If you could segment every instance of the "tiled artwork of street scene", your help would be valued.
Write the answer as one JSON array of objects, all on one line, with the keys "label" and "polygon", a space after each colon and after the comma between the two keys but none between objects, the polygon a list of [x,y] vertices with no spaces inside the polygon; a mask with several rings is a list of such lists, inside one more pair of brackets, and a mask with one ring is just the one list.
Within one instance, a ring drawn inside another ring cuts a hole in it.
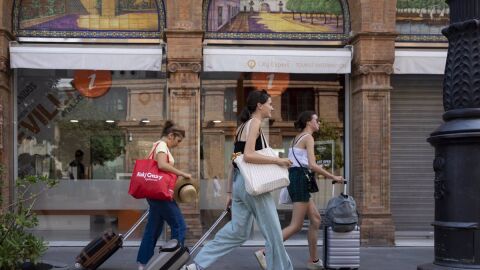
[{"label": "tiled artwork of street scene", "polygon": [[243,33],[247,32],[260,33],[280,33],[284,32],[317,33],[343,33],[343,12],[341,3],[337,0],[270,0],[215,0],[210,1],[208,21],[208,31],[213,32],[218,32]]},{"label": "tiled artwork of street scene", "polygon": [[45,0],[23,0],[19,11],[20,23],[19,28],[23,30],[55,30],[59,31],[92,30],[108,30],[135,31],[158,31],[159,27],[158,10],[157,1],[153,0]]},{"label": "tiled artwork of street scene", "polygon": [[399,0],[397,3],[397,24],[396,22],[397,31],[402,34],[413,35],[441,35],[441,30],[449,24],[449,9],[446,1],[442,0]]}]

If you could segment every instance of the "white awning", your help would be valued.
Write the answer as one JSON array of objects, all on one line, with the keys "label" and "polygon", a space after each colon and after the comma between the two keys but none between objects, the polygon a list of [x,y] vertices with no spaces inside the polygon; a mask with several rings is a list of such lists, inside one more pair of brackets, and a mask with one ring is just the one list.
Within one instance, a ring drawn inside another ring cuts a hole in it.
[{"label": "white awning", "polygon": [[16,42],[11,42],[10,46],[11,68],[51,69],[64,69],[109,70],[141,70],[160,71],[162,59],[162,46],[149,46],[133,45],[129,46],[123,45],[88,45],[78,44],[74,45],[54,44],[20,44]]},{"label": "white awning", "polygon": [[445,66],[446,65],[447,51],[446,49],[442,50],[402,50],[398,49],[395,51],[394,74],[444,74]]},{"label": "white awning", "polygon": [[350,73],[351,69],[352,51],[348,48],[333,49],[327,48],[298,48],[258,47],[232,47],[208,46],[204,48],[204,71],[209,72],[213,71],[222,72],[267,72],[286,73],[345,74]]}]

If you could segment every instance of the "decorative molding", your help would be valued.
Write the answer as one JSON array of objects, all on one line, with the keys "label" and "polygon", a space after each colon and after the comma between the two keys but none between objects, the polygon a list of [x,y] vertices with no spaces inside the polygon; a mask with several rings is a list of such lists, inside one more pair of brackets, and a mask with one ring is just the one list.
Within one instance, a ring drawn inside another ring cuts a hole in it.
[{"label": "decorative molding", "polygon": [[382,74],[389,75],[393,74],[394,70],[392,64],[363,64],[356,66],[354,69],[353,76],[363,75],[378,74]]},{"label": "decorative molding", "polygon": [[446,65],[444,83],[444,89],[443,102],[445,111],[457,109],[480,108],[480,92],[477,87],[480,83],[480,79],[478,75],[480,71],[480,63],[478,60],[480,53],[478,49],[478,44],[480,41],[480,21],[476,20],[470,20],[468,21],[452,24],[441,32],[449,39],[449,47]]},{"label": "decorative molding", "polygon": [[444,173],[443,173],[445,166],[445,158],[439,155],[437,155],[434,160],[433,164],[433,168],[435,173],[434,186],[435,187],[434,194],[435,199],[438,200],[442,199],[445,195],[447,189],[445,181]]},{"label": "decorative molding", "polygon": [[0,36],[4,36],[5,37],[10,41],[10,40],[14,40],[15,38],[11,31],[5,28],[0,28]]},{"label": "decorative molding", "polygon": [[3,138],[4,120],[3,100],[3,99],[0,98],[0,149],[1,149],[5,148],[3,146],[4,139]]},{"label": "decorative molding", "polygon": [[9,73],[10,69],[9,64],[9,59],[3,56],[0,56],[0,72],[7,73]]},{"label": "decorative molding", "polygon": [[398,35],[398,33],[394,32],[358,32],[360,33],[355,33],[348,41],[349,44],[354,44],[362,40],[377,40],[375,41],[382,40],[391,40],[393,43]]},{"label": "decorative molding", "polygon": [[173,73],[180,72],[190,72],[197,73],[201,72],[202,68],[201,63],[197,62],[169,62],[167,66],[168,71]]}]

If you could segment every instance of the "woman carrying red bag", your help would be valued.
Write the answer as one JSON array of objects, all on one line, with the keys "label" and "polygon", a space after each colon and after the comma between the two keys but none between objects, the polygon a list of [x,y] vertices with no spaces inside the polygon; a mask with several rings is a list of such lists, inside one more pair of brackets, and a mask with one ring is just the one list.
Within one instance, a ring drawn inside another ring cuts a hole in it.
[{"label": "woman carrying red bag", "polygon": [[[170,226],[172,239],[177,239],[182,246],[184,245],[186,226],[184,218],[176,202],[171,201],[147,199],[149,206],[149,215],[148,220],[137,256],[137,261],[139,265],[138,269],[142,270],[153,255],[156,243],[162,232],[164,221]],[[174,167],[174,159],[169,150],[178,146],[185,136],[185,130],[177,126],[171,121],[166,121],[160,140],[154,143],[155,149],[152,149],[156,161],[157,161],[159,169],[166,172],[170,172],[187,179],[191,179],[191,174],[182,171]]]}]

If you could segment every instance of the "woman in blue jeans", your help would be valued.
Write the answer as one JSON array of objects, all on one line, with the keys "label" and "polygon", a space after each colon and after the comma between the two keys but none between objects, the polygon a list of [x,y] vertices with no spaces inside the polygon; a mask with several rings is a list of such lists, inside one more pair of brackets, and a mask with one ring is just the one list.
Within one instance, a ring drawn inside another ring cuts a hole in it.
[{"label": "woman in blue jeans", "polygon": [[[177,239],[182,246],[184,245],[186,227],[184,218],[178,206],[175,201],[168,201],[147,199],[149,206],[149,215],[148,220],[137,256],[138,269],[142,270],[153,255],[156,243],[163,229],[164,220],[167,222],[171,229],[171,235],[172,239]],[[169,148],[175,148],[182,141],[185,136],[185,130],[177,126],[171,121],[166,121],[160,140],[154,143],[154,155],[160,169],[164,171],[173,173],[184,178],[191,179],[191,175],[174,167],[174,159],[170,152]]]},{"label": "woman in blue jeans", "polygon": [[[185,270],[199,270],[206,269],[218,259],[244,243],[249,238],[254,219],[255,219],[266,241],[266,260],[268,270],[293,270],[292,264],[283,244],[281,229],[275,202],[270,192],[254,196],[248,194],[245,189],[244,179],[237,168],[230,172],[229,180],[233,179],[233,197],[229,194],[228,203],[231,204],[232,220],[228,223],[216,234],[214,239],[206,244],[194,259],[194,263],[181,268]],[[287,158],[269,157],[258,154],[254,151],[262,149],[261,133],[261,121],[270,118],[273,110],[271,97],[265,91],[251,91],[246,100],[247,105],[240,116],[242,124],[238,129],[234,149],[234,153],[240,152],[244,154],[244,160],[249,163],[266,164],[276,164],[280,166],[287,167],[291,165],[291,161]],[[227,193],[232,193],[232,188],[230,184]]]}]

